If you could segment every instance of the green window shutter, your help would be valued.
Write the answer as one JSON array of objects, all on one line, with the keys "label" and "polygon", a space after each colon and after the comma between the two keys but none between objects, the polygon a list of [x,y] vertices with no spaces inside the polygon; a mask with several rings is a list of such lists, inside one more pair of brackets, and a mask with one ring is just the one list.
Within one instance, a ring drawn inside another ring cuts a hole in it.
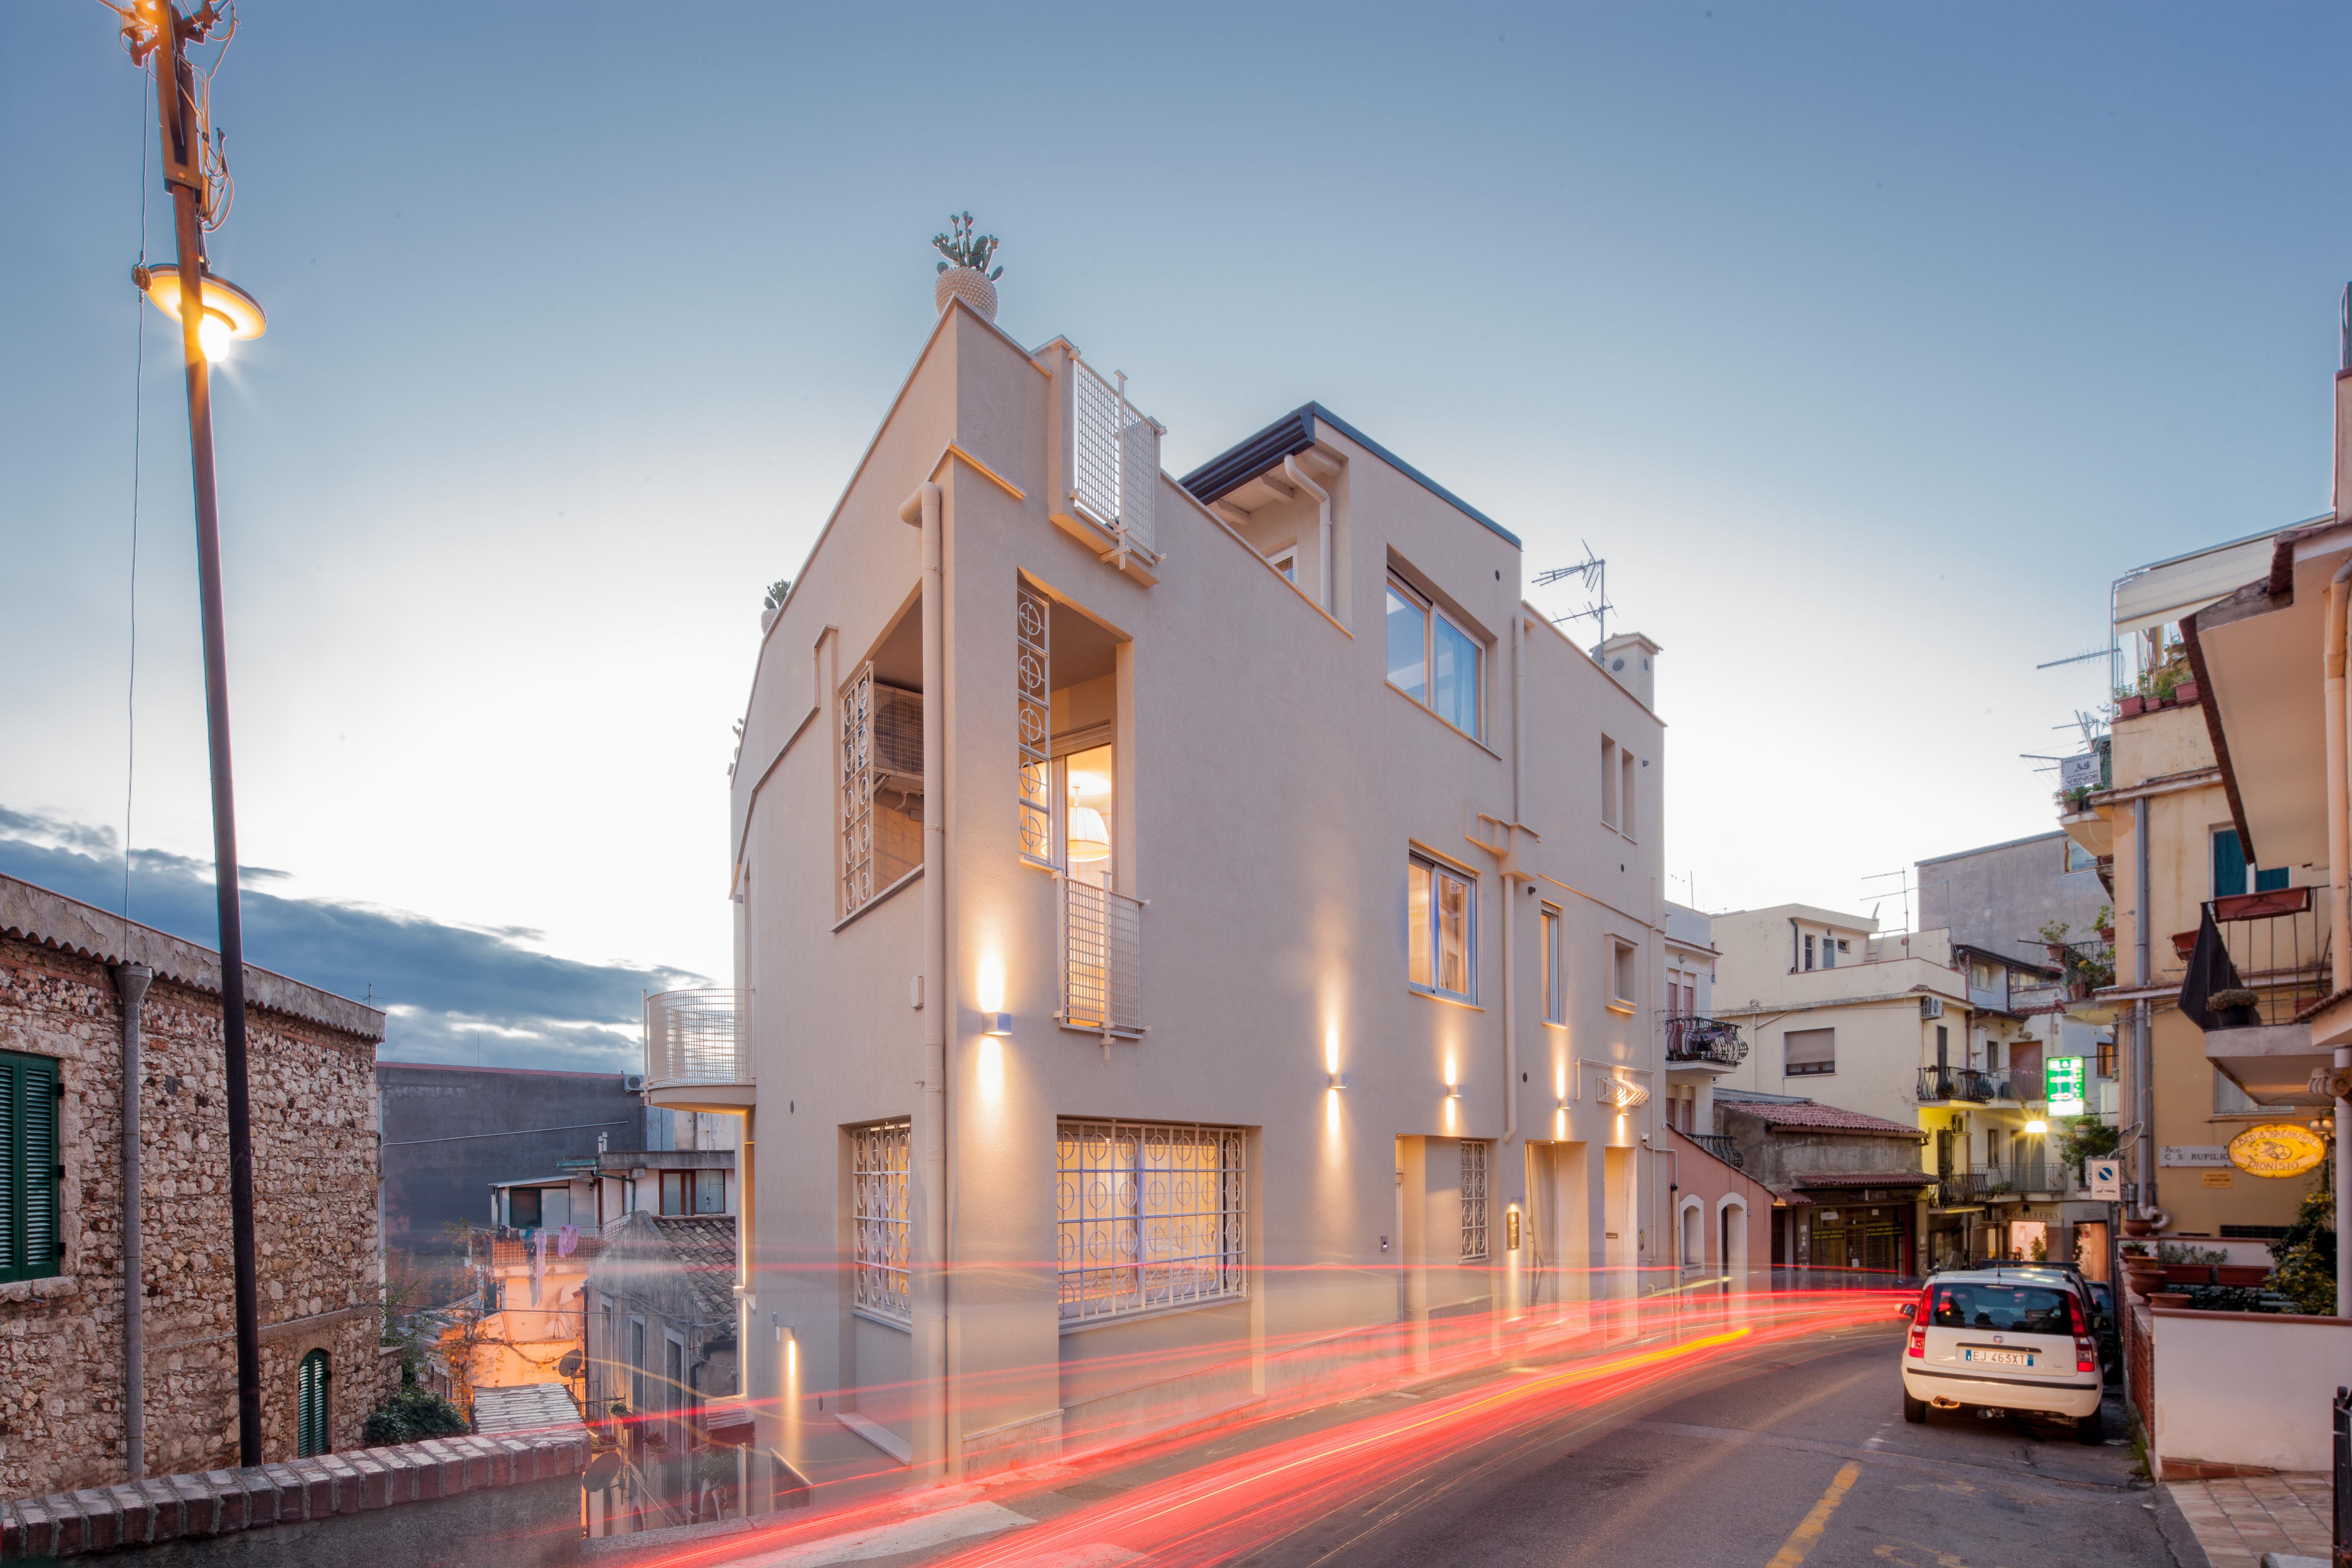
[{"label": "green window shutter", "polygon": [[58,1062],[52,1058],[0,1051],[0,1281],[51,1277],[58,1274],[61,1263],[58,1168]]},{"label": "green window shutter", "polygon": [[298,1457],[310,1457],[331,1452],[331,1443],[329,1423],[330,1362],[326,1352],[315,1349],[305,1355],[299,1363],[298,1390]]}]

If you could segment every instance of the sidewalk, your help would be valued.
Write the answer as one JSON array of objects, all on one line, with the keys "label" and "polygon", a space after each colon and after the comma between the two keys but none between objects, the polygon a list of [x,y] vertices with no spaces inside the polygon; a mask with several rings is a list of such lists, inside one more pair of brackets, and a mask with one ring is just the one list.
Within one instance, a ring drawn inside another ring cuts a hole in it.
[{"label": "sidewalk", "polygon": [[2326,1563],[2333,1544],[2331,1480],[2326,1474],[2284,1474],[2165,1483],[2214,1568],[2259,1568],[2265,1553],[2300,1555]]}]

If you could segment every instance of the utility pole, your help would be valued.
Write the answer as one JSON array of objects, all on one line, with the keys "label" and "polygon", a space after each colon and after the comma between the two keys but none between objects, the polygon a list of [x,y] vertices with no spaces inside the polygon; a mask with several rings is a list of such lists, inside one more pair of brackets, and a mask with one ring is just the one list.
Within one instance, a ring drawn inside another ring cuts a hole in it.
[{"label": "utility pole", "polygon": [[163,182],[173,204],[179,309],[190,428],[214,826],[234,1274],[239,1463],[248,1468],[263,1463],[257,1289],[243,954],[208,363],[200,331],[206,320],[203,221],[209,196],[205,127],[199,121],[197,83],[184,52],[191,42],[206,42],[226,19],[217,0],[183,15],[167,0],[132,0],[120,8],[125,41],[135,63],[152,67],[155,82]]}]

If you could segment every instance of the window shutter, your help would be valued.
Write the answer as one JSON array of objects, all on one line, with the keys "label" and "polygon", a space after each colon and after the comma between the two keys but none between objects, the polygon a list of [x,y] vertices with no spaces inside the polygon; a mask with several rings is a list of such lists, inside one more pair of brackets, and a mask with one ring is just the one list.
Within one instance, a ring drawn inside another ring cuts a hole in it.
[{"label": "window shutter", "polygon": [[58,1209],[58,1065],[55,1059],[0,1051],[0,1281],[56,1276],[60,1267],[60,1218]]},{"label": "window shutter", "polygon": [[1784,1037],[1784,1067],[1787,1073],[1792,1075],[1834,1071],[1834,1030],[1825,1028],[1787,1032]]}]

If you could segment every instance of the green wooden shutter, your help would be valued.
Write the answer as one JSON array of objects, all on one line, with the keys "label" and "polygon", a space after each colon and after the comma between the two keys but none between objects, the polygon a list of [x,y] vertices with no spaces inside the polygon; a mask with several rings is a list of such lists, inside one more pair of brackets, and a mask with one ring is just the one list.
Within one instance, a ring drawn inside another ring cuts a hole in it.
[{"label": "green wooden shutter", "polygon": [[326,1352],[315,1349],[305,1355],[299,1363],[298,1392],[298,1457],[310,1457],[331,1452],[331,1441],[329,1427],[329,1404],[330,1362]]},{"label": "green wooden shutter", "polygon": [[0,1051],[0,1281],[56,1276],[61,1267],[58,1121],[58,1064],[56,1059]]}]

